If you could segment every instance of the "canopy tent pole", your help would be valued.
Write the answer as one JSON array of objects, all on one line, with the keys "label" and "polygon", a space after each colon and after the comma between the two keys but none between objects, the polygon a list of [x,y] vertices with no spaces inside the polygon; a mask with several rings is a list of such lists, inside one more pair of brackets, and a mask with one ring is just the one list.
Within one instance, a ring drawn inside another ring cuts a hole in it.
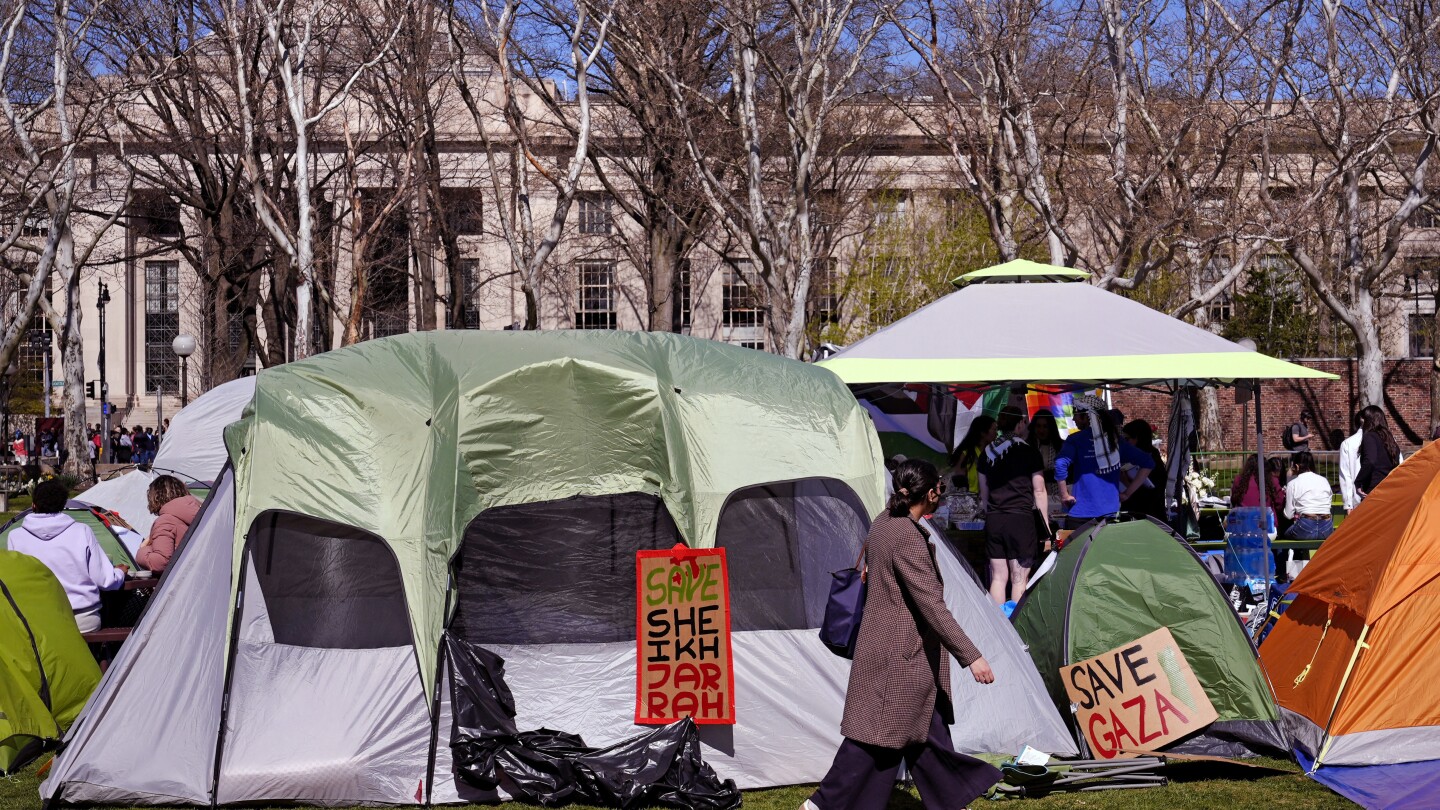
[{"label": "canopy tent pole", "polygon": [[[1271,555],[1271,547],[1267,526],[1264,522],[1267,506],[1268,482],[1264,449],[1262,404],[1261,395],[1261,380],[1257,378],[1252,381],[1254,403],[1257,465],[1257,486],[1262,526],[1264,559]],[[1270,593],[1270,577],[1268,573],[1268,563],[1262,563],[1261,577],[1264,583],[1263,602],[1268,613]],[[1276,523],[1278,529],[1278,519]]]}]

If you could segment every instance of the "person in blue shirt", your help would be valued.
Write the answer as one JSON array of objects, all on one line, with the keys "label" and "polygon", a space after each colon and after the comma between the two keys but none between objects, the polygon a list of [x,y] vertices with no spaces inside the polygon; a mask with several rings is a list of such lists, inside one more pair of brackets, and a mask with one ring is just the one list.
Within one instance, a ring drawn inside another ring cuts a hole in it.
[{"label": "person in blue shirt", "polygon": [[[1065,527],[1072,530],[1093,519],[1118,513],[1124,500],[1128,500],[1147,480],[1155,461],[1148,455],[1122,439],[1104,407],[1087,407],[1077,411],[1075,417],[1078,430],[1066,438],[1056,459],[1055,476],[1059,485],[1062,502],[1069,506]],[[1122,477],[1122,467],[1133,465],[1133,476],[1128,483]],[[1080,397],[1076,397],[1077,406],[1082,403]]]}]

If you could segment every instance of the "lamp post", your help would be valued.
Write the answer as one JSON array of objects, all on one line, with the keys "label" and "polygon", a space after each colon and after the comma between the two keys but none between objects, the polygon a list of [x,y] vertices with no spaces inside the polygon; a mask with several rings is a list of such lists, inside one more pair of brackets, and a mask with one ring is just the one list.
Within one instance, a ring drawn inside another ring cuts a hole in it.
[{"label": "lamp post", "polygon": [[182,387],[182,407],[188,406],[188,357],[192,355],[196,348],[196,339],[188,334],[179,334],[172,342],[172,351],[181,359],[182,365],[181,379]]},{"label": "lamp post", "polygon": [[19,371],[18,364],[13,361],[0,377],[0,409],[3,409],[3,425],[0,429],[3,433],[4,451],[0,453],[0,457],[8,457],[12,439],[10,431],[10,398],[12,391],[13,378]]},{"label": "lamp post", "polygon": [[99,342],[98,357],[100,398],[101,404],[101,443],[97,455],[97,461],[109,461],[110,416],[108,402],[108,385],[106,381],[106,326],[105,309],[111,298],[107,285],[102,281],[99,285],[97,304],[99,323]]}]

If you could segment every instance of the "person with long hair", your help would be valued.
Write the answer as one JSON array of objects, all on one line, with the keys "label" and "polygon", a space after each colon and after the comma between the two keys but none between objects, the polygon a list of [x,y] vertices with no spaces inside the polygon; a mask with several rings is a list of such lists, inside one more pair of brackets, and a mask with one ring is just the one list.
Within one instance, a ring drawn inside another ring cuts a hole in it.
[{"label": "person with long hair", "polygon": [[[1063,502],[1070,506],[1065,527],[1073,530],[1094,519],[1119,513],[1122,502],[1130,499],[1145,482],[1154,466],[1152,458],[1127,442],[1122,442],[1103,402],[1090,395],[1075,395],[1074,400],[1076,408],[1075,417],[1078,430],[1067,437],[1057,458],[1055,471]],[[1122,465],[1132,465],[1133,477],[1126,485],[1122,479]]]},{"label": "person with long hair", "polygon": [[1038,452],[1027,443],[1028,425],[1020,409],[1006,408],[996,421],[1001,434],[986,448],[977,466],[982,500],[985,506],[986,553],[990,569],[989,594],[996,604],[1019,600],[1024,594],[1029,574],[1042,554],[1042,543],[1051,536],[1048,518],[1048,501],[1043,474],[1043,462]]},{"label": "person with long hair", "polygon": [[177,477],[162,474],[152,481],[147,492],[147,505],[151,513],[157,516],[149,535],[136,552],[136,561],[148,570],[159,573],[165,570],[201,507],[201,502],[188,492],[188,488]]},{"label": "person with long hair", "polygon": [[1387,420],[1383,410],[1377,406],[1371,405],[1361,410],[1362,441],[1360,447],[1360,467],[1355,479],[1357,495],[1362,499],[1376,487],[1399,462],[1399,449],[1396,441],[1388,428]]},{"label": "person with long hair", "polygon": [[1148,476],[1148,483],[1142,485],[1129,499],[1124,501],[1124,508],[1129,512],[1147,515],[1163,522],[1168,519],[1165,503],[1165,490],[1167,478],[1167,468],[1159,451],[1154,445],[1154,430],[1148,422],[1142,419],[1137,419],[1125,425],[1123,433],[1130,444],[1150,457],[1154,464]]},{"label": "person with long hair", "polygon": [[993,442],[998,432],[995,418],[982,414],[974,417],[963,439],[950,455],[951,473],[952,484],[961,489],[978,489],[971,486],[972,479],[971,472],[977,463],[981,452]]},{"label": "person with long hair", "polygon": [[[1260,506],[1260,492],[1258,484],[1258,464],[1257,455],[1247,454],[1239,472],[1234,479],[1231,486],[1230,502],[1232,507]],[[1284,503],[1284,491],[1280,476],[1280,469],[1285,462],[1278,459],[1267,459],[1266,464],[1267,487],[1265,491],[1266,497],[1266,505],[1273,515]]]},{"label": "person with long hair", "polygon": [[1047,515],[1058,514],[1061,508],[1061,501],[1055,474],[1055,463],[1063,444],[1063,438],[1060,433],[1054,414],[1046,408],[1041,408],[1035,415],[1030,424],[1030,442],[1040,454],[1044,465],[1044,477],[1046,484],[1048,504]]},{"label": "person with long hair", "polygon": [[927,808],[962,807],[1000,781],[1001,773],[988,763],[954,752],[948,727],[955,722],[950,682],[950,656],[954,656],[978,683],[991,684],[996,676],[944,603],[942,583],[927,533],[918,521],[937,507],[944,489],[938,470],[928,461],[909,459],[900,463],[894,473],[895,490],[884,513],[875,520],[865,541],[867,596],[851,669],[841,729],[844,737],[831,768],[801,810],[884,810],[893,792],[899,767],[904,761]]}]

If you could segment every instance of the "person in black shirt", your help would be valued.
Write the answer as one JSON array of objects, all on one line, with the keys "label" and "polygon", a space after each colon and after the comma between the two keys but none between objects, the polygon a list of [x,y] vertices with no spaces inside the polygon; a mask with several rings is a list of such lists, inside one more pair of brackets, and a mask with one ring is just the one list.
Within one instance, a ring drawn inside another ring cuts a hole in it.
[{"label": "person in black shirt", "polygon": [[985,449],[978,462],[981,499],[986,511],[985,529],[987,555],[990,561],[990,596],[999,605],[1008,600],[1017,601],[1024,594],[1029,574],[1042,552],[1042,542],[1050,536],[1047,511],[1048,499],[1044,478],[1044,462],[1039,452],[1027,443],[1028,426],[1020,410],[1006,408],[996,421],[1001,434]]},{"label": "person in black shirt", "polygon": [[1140,487],[1123,505],[1124,511],[1151,516],[1162,522],[1167,522],[1167,512],[1165,504],[1165,491],[1167,480],[1167,468],[1159,452],[1154,446],[1154,429],[1148,422],[1142,419],[1137,419],[1124,426],[1122,431],[1126,438],[1133,446],[1149,455],[1155,464],[1149,474],[1149,485]]},{"label": "person in black shirt", "polygon": [[1398,446],[1389,429],[1383,409],[1371,404],[1361,411],[1362,440],[1360,447],[1360,467],[1355,479],[1355,485],[1358,495],[1363,499],[1400,463]]},{"label": "person in black shirt", "polygon": [[1307,411],[1302,411],[1297,421],[1286,428],[1282,436],[1282,443],[1285,449],[1298,452],[1309,450],[1312,437],[1308,427],[1310,415]]}]

